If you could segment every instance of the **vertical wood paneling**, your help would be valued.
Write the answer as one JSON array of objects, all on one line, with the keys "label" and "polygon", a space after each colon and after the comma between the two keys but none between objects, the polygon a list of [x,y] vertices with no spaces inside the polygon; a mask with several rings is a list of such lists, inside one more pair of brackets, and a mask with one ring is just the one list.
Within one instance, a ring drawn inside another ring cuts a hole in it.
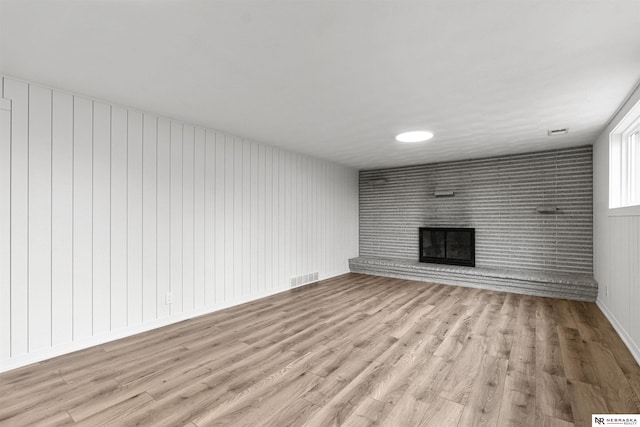
[{"label": "vertical wood paneling", "polygon": [[[334,238],[331,227],[332,227],[332,214],[329,203],[324,206],[324,216],[325,230],[332,234],[330,239]],[[325,179],[324,183],[325,189],[325,197],[329,197],[332,191],[332,179],[333,175],[330,170],[330,165],[326,165],[325,172]],[[325,257],[324,262],[324,269],[328,272],[329,276],[333,270],[329,257]],[[329,250],[329,248],[325,247],[324,250]]]},{"label": "vertical wood paneling", "polygon": [[[325,240],[322,235],[322,231],[321,227],[322,221],[321,211],[322,207],[322,195],[321,191],[322,187],[322,176],[321,174],[323,161],[316,159],[315,172],[315,190],[314,205],[315,227],[316,240],[314,245],[315,251],[314,255],[315,269],[320,275],[324,270],[322,267],[322,244]],[[355,210],[357,213],[357,204]]]},{"label": "vertical wood paneling", "polygon": [[284,168],[283,186],[284,190],[283,199],[283,208],[285,213],[284,234],[284,263],[283,261],[284,270],[282,276],[284,283],[288,283],[291,277],[296,275],[292,268],[296,261],[292,258],[295,237],[293,231],[295,224],[293,213],[294,205],[292,199],[292,188],[295,184],[293,172],[294,165],[293,160],[293,154],[288,152],[283,152],[280,154],[284,164]]},{"label": "vertical wood paneling", "polygon": [[[224,135],[219,133],[207,132],[207,144],[213,143],[215,166],[212,172],[208,177],[213,175],[213,180],[208,187],[208,196],[213,198],[214,211],[208,211],[208,218],[213,217],[214,236],[213,267],[214,276],[208,275],[208,280],[213,280],[214,294],[215,301],[226,301],[226,284],[229,276],[229,271],[227,271],[227,260],[231,254],[227,252],[228,249],[227,240],[229,233],[228,229],[232,224],[225,226],[226,214],[232,206],[228,203],[230,196],[227,192],[227,183],[226,177],[228,173],[226,170],[227,160],[225,152],[226,148],[226,141]],[[213,147],[208,145],[207,150]]]},{"label": "vertical wood paneling", "polygon": [[292,231],[294,245],[293,250],[293,254],[300,254],[300,256],[292,257],[293,262],[292,275],[298,276],[303,273],[303,268],[304,257],[302,249],[303,242],[302,235],[302,202],[303,198],[302,193],[303,181],[301,161],[301,157],[297,154],[293,154],[293,176],[292,178],[293,186],[291,195],[292,199],[293,226]]},{"label": "vertical wood paneling", "polygon": [[258,253],[258,247],[261,236],[261,231],[258,227],[259,221],[258,198],[258,177],[259,169],[257,144],[251,142],[249,146],[250,152],[250,164],[249,173],[250,177],[249,206],[250,222],[249,226],[248,243],[247,249],[251,252],[250,261],[255,268],[250,269],[249,288],[249,293],[254,294],[258,292],[258,273],[260,269],[260,259]]},{"label": "vertical wood paneling", "polygon": [[93,136],[94,140],[93,161],[93,296],[93,334],[103,334],[109,331],[111,327],[111,106],[103,103],[94,102],[93,111]]},{"label": "vertical wood paneling", "polygon": [[306,164],[306,170],[305,172],[307,177],[305,189],[305,195],[306,201],[305,205],[306,209],[304,214],[306,223],[305,231],[307,242],[305,251],[306,255],[306,272],[310,272],[315,271],[313,258],[314,238],[314,213],[313,209],[314,197],[313,191],[314,171],[314,159],[305,158]]},{"label": "vertical wood paneling", "polygon": [[266,290],[265,258],[266,250],[265,251],[266,229],[266,205],[265,201],[266,187],[266,173],[265,169],[266,165],[265,151],[265,147],[261,145],[255,144],[256,150],[257,165],[256,190],[256,205],[255,210],[257,234],[257,246],[256,250],[257,254],[257,265],[254,271],[256,287],[256,292],[262,292]]},{"label": "vertical wood paneling", "polygon": [[621,256],[614,256],[612,262],[612,267],[617,285],[616,291],[611,294],[611,307],[617,315],[618,320],[624,325],[629,325],[631,307],[630,302],[631,288],[632,284],[630,279],[631,265],[623,254],[630,254],[630,241],[631,239],[629,226],[631,222],[630,217],[614,217],[612,220],[612,231],[611,235],[612,243],[611,248]]},{"label": "vertical wood paneling", "polygon": [[143,240],[143,154],[143,116],[140,112],[127,111],[127,140],[128,146],[127,169],[127,211],[128,215],[127,224],[127,314],[128,325],[136,325],[143,322]]},{"label": "vertical wood paneling", "polygon": [[289,286],[289,274],[287,262],[289,258],[288,244],[290,237],[289,226],[290,222],[289,213],[290,211],[286,205],[287,198],[286,195],[287,164],[286,153],[281,150],[277,150],[279,167],[278,186],[279,187],[278,202],[279,221],[278,228],[278,254],[279,260],[278,264],[279,268],[278,275],[278,286]]},{"label": "vertical wood paneling", "polygon": [[308,195],[308,169],[309,165],[306,157],[300,156],[300,186],[297,194],[299,198],[300,209],[299,213],[300,217],[298,222],[299,226],[298,225],[300,244],[300,275],[309,272],[309,232],[308,228],[309,224],[309,217],[308,206],[309,202]]},{"label": "vertical wood paneling", "polygon": [[265,187],[264,191],[265,209],[265,243],[264,247],[265,269],[265,283],[264,285],[266,289],[272,289],[274,282],[274,272],[273,265],[274,253],[276,249],[275,242],[273,207],[274,207],[273,198],[273,147],[265,146]]},{"label": "vertical wood paneling", "polygon": [[236,254],[233,247],[240,244],[236,237],[236,232],[237,222],[234,215],[236,211],[235,189],[237,178],[235,171],[235,148],[232,137],[224,135],[224,156],[225,159],[224,172],[225,177],[224,182],[225,188],[224,192],[225,196],[224,205],[224,218],[222,224],[225,245],[224,250],[224,269],[225,273],[224,286],[224,300],[227,301],[233,300],[234,294],[235,265],[234,261]]},{"label": "vertical wood paneling", "polygon": [[304,190],[306,183],[306,179],[304,171],[304,160],[302,155],[295,154],[296,164],[294,181],[295,185],[293,195],[296,215],[295,222],[295,238],[296,244],[295,253],[300,255],[295,257],[296,261],[295,275],[301,275],[305,273],[306,263],[306,240],[304,235],[305,217],[305,199]]},{"label": "vertical wood paneling", "polygon": [[[335,262],[345,264],[343,271],[325,271],[316,257],[357,256],[345,248],[336,248],[335,241],[343,245],[357,229],[357,206],[347,207],[346,199],[357,200],[357,182],[337,166],[325,175],[318,172],[329,163],[174,121],[4,78],[3,100],[0,104],[0,207],[0,371],[35,357],[30,351],[41,350],[38,354],[76,348],[163,322],[169,322],[290,287],[291,277],[319,271],[322,277],[346,271],[346,258]],[[341,218],[332,224],[340,230],[327,230],[321,218],[338,213]],[[165,303],[169,290],[173,291],[173,304]],[[323,255],[321,247],[331,252]]]},{"label": "vertical wood paneling", "polygon": [[[321,217],[321,221],[323,230],[328,230],[327,225],[327,216],[325,199],[328,197],[326,190],[327,185],[326,164],[323,164],[320,171],[320,181],[321,185],[320,192],[320,200],[321,202],[319,208],[322,213]],[[325,244],[325,240],[324,238],[321,244],[320,262],[320,266],[321,272],[327,272],[328,270],[326,263],[326,254],[327,248]]]},{"label": "vertical wood paneling", "polygon": [[73,263],[73,334],[74,340],[91,337],[93,333],[93,274],[93,227],[92,222],[93,214],[92,209],[93,191],[92,187],[93,177],[92,161],[93,157],[93,105],[92,101],[75,96],[74,101],[74,209],[73,215],[74,229],[73,252],[74,256]]},{"label": "vertical wood paneling", "polygon": [[183,247],[182,255],[183,277],[183,298],[182,311],[192,311],[195,303],[194,298],[194,178],[195,148],[194,143],[195,131],[192,126],[184,125],[183,132],[183,140],[182,144],[183,148],[183,194],[182,207],[183,221],[182,225]]},{"label": "vertical wood paneling", "polygon": [[299,157],[297,153],[289,153],[289,157],[291,164],[289,178],[288,177],[289,190],[288,194],[289,198],[290,220],[291,218],[290,236],[291,242],[289,256],[289,261],[290,265],[289,272],[289,277],[293,276],[297,276],[301,274],[299,267],[301,263],[301,256],[295,256],[299,250],[300,242],[298,228],[300,217],[299,192],[301,180],[299,173],[300,166],[299,163]]},{"label": "vertical wood paneling", "polygon": [[317,220],[318,216],[317,207],[317,185],[318,177],[317,172],[318,160],[313,158],[311,162],[312,174],[312,178],[310,181],[310,198],[311,202],[310,211],[311,223],[310,228],[312,235],[310,246],[310,256],[312,263],[310,270],[314,272],[319,272],[318,259],[318,241],[319,243],[317,228]]},{"label": "vertical wood paneling", "polygon": [[112,107],[111,128],[111,269],[111,330],[117,330],[127,326],[127,301],[128,293],[127,288],[128,238],[128,210],[127,206],[128,176],[127,158],[128,152],[127,111],[117,107]]},{"label": "vertical wood paneling", "polygon": [[280,286],[279,278],[281,262],[279,257],[280,251],[280,240],[282,233],[282,229],[280,226],[281,215],[279,213],[279,175],[280,171],[278,150],[272,147],[271,152],[272,163],[271,196],[270,200],[272,205],[272,220],[271,227],[272,233],[271,252],[272,288],[276,288]]},{"label": "vertical wood paneling", "polygon": [[244,292],[243,259],[246,255],[243,250],[243,221],[244,217],[243,212],[243,146],[241,138],[228,137],[228,141],[231,140],[234,148],[232,152],[234,164],[233,169],[233,214],[229,218],[233,224],[233,251],[232,256],[234,282],[238,284],[238,287],[231,286],[231,292],[232,298],[240,297]]},{"label": "vertical wood paneling", "polygon": [[[292,154],[292,161],[291,180],[292,186],[290,194],[291,199],[292,225],[291,234],[293,243],[290,258],[292,262],[291,271],[290,275],[295,276],[302,274],[302,266],[303,258],[301,248],[301,211],[302,207],[301,202],[301,189],[302,181],[300,159],[299,154]],[[294,256],[297,252],[301,256]]]},{"label": "vertical wood paneling", "polygon": [[[348,200],[350,204],[350,208],[348,210],[350,216],[353,212],[359,212],[359,198],[354,198],[350,196],[353,194],[359,194],[359,170],[351,169],[347,171],[348,181],[347,185],[348,189],[343,197]],[[349,248],[348,253],[359,253],[359,215],[355,219],[355,226],[350,228],[349,230],[351,237],[349,240]],[[348,265],[348,258],[347,263]]]},{"label": "vertical wood paneling", "polygon": [[143,184],[142,203],[143,217],[142,230],[143,236],[142,256],[143,268],[142,272],[143,276],[143,321],[145,322],[156,319],[157,315],[157,225],[157,139],[157,117],[149,114],[143,114],[143,178]]},{"label": "vertical wood paneling", "polygon": [[170,306],[166,304],[166,294],[171,288],[171,182],[171,123],[168,119],[159,118],[157,122],[157,310],[158,318],[163,318],[170,315]]},{"label": "vertical wood paneling", "polygon": [[183,157],[183,146],[182,142],[183,134],[183,125],[172,120],[170,129],[171,151],[171,184],[170,215],[171,233],[170,237],[171,269],[171,281],[170,288],[173,294],[173,303],[170,307],[172,314],[178,313],[182,311],[183,296],[183,236],[182,232],[183,212],[183,190],[182,186],[183,180],[183,169],[182,165]]},{"label": "vertical wood paneling", "polygon": [[8,100],[2,100],[0,107],[0,361],[11,358],[11,112],[10,107],[12,103]]},{"label": "vertical wood paneling", "polygon": [[[336,168],[332,167],[333,171],[332,186],[334,194],[340,199],[342,198],[342,190],[338,184],[340,171]],[[333,226],[338,223],[341,210],[339,206],[333,206],[332,211]],[[339,250],[341,254],[343,250],[344,236],[342,235],[334,234],[334,237],[339,244]],[[332,271],[339,271],[339,264],[337,260],[333,260],[333,266]]]},{"label": "vertical wood paneling", "polygon": [[[194,247],[193,251],[194,261],[194,307],[199,310],[207,305],[207,301],[205,289],[205,260],[207,252],[207,246],[205,243],[208,235],[208,231],[205,226],[206,211],[205,210],[205,184],[206,178],[205,167],[207,159],[205,149],[205,130],[200,128],[196,128],[194,138],[194,226],[193,230],[194,238]],[[208,304],[213,304],[213,301],[209,301]],[[213,236],[211,236],[211,241],[213,241]]]},{"label": "vertical wood paneling", "polygon": [[299,247],[300,243],[299,234],[300,210],[300,199],[299,195],[301,180],[299,172],[300,168],[299,161],[299,156],[295,153],[291,153],[290,158],[291,163],[290,174],[288,179],[289,187],[289,203],[291,215],[291,226],[290,237],[291,241],[289,257],[290,263],[290,269],[289,276],[299,276],[301,273],[300,266],[302,256],[294,256],[294,254],[301,253]]},{"label": "vertical wood paneling", "polygon": [[252,257],[251,246],[252,233],[251,224],[251,159],[250,144],[246,141],[239,140],[242,147],[241,169],[242,171],[242,184],[239,191],[241,202],[240,213],[237,218],[240,220],[240,252],[237,256],[236,263],[240,262],[239,270],[241,275],[241,290],[240,295],[245,296],[251,294],[250,283],[250,271],[242,267],[243,259],[251,265],[254,261]]},{"label": "vertical wood paneling", "polygon": [[307,210],[306,214],[308,223],[307,228],[308,243],[307,244],[307,271],[312,272],[317,272],[317,267],[315,261],[316,236],[315,229],[315,179],[316,181],[315,170],[316,163],[315,159],[308,159],[308,167],[307,194]]},{"label": "vertical wood paneling", "polygon": [[[333,225],[334,229],[334,237],[338,244],[339,251],[338,253],[341,257],[345,252],[345,235],[343,234],[336,233],[335,230],[339,224],[342,211],[342,206],[339,204],[335,204],[332,209],[334,221]],[[343,188],[339,184],[341,177],[341,168],[334,167],[333,186],[334,192],[337,196],[338,200],[342,200],[343,196]],[[333,271],[337,272],[341,270],[341,262],[339,259],[333,258]]]},{"label": "vertical wood paneling", "polygon": [[73,295],[71,285],[73,281],[73,97],[68,94],[53,92],[52,128],[51,141],[52,146],[51,179],[51,326],[51,345],[55,346],[70,342],[72,338],[71,333],[73,325],[72,308]]},{"label": "vertical wood paneling", "polygon": [[278,197],[277,201],[274,199],[277,204],[278,218],[278,223],[277,227],[278,233],[278,249],[277,253],[278,259],[278,269],[277,273],[278,281],[278,286],[289,286],[288,275],[285,271],[286,267],[286,259],[288,258],[286,242],[288,225],[287,220],[287,210],[285,205],[286,197],[285,191],[286,191],[285,183],[286,177],[286,157],[284,152],[278,149],[274,149],[274,157],[277,153],[278,174],[277,175]]},{"label": "vertical wood paneling", "polygon": [[[636,308],[640,302],[640,265],[637,261],[640,257],[640,216],[613,216],[608,219],[608,246],[612,249],[607,255],[609,259],[609,275],[607,282],[601,284],[600,294],[607,292],[607,308],[614,314],[616,319],[636,345],[640,342],[640,317]],[[608,289],[603,289],[606,284]],[[598,299],[603,299],[600,295]]]},{"label": "vertical wood paneling", "polygon": [[29,255],[28,263],[29,267],[29,291],[28,295],[29,305],[29,351],[51,346],[51,208],[51,142],[51,127],[52,123],[51,106],[51,90],[30,86],[29,95],[29,183],[28,187],[29,201],[29,237],[28,241]]},{"label": "vertical wood paneling", "polygon": [[207,305],[211,305],[224,299],[224,191],[224,142],[217,141],[218,136],[214,131],[206,130],[205,135],[205,150],[206,154],[205,175],[205,195],[206,199],[205,214],[206,242],[206,269],[205,280]]},{"label": "vertical wood paneling", "polygon": [[[340,241],[340,236],[335,234],[335,227],[334,227],[336,216],[336,211],[333,206],[327,206],[327,212],[328,222],[327,229],[332,236],[332,240]],[[333,194],[338,195],[338,189],[335,184],[336,178],[336,174],[335,169],[333,165],[328,165],[328,190],[329,194]],[[328,261],[327,269],[332,275],[335,270],[335,264],[331,258]],[[338,251],[341,249],[337,246],[336,249]]]},{"label": "vertical wood paneling", "polygon": [[[631,337],[635,343],[640,343],[640,312],[637,308],[640,301],[640,262],[627,263],[630,269],[630,293],[628,302],[630,307],[630,312],[629,329]],[[640,218],[636,217],[630,217],[628,233],[630,239],[628,259],[635,260],[640,260]]]},{"label": "vertical wood paneling", "polygon": [[313,209],[312,205],[313,201],[312,185],[313,175],[313,163],[312,159],[304,158],[305,165],[304,169],[306,178],[304,190],[305,205],[304,218],[305,224],[304,231],[306,239],[305,256],[305,265],[304,272],[310,272],[314,271],[313,264],[313,240],[314,236],[313,229]]},{"label": "vertical wood paneling", "polygon": [[10,263],[11,297],[11,354],[13,357],[28,353],[28,234],[29,230],[28,217],[29,208],[28,191],[28,175],[29,171],[28,156],[28,85],[4,78],[4,97],[12,100],[11,125],[11,235],[10,242],[11,258]]}]

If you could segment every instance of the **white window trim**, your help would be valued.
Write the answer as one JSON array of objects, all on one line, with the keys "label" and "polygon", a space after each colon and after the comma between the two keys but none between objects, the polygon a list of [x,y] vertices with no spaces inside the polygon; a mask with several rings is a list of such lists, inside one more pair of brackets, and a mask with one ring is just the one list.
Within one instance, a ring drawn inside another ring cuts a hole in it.
[{"label": "white window trim", "polygon": [[[615,127],[610,134],[609,143],[609,216],[617,216],[640,215],[640,160],[640,150],[637,143],[633,144],[629,141],[631,136],[640,132],[640,102],[638,102]],[[631,162],[636,162],[636,168],[631,168]]]},{"label": "white window trim", "polygon": [[610,208],[608,212],[608,216],[613,217],[637,216],[640,216],[640,206],[625,206],[627,207]]}]

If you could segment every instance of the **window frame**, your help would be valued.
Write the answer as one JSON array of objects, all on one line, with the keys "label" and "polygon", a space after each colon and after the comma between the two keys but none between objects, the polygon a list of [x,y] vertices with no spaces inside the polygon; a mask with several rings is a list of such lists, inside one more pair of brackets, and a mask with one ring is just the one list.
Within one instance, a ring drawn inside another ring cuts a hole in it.
[{"label": "window frame", "polygon": [[634,106],[616,126],[610,133],[609,142],[609,212],[611,216],[640,215],[640,100]]}]

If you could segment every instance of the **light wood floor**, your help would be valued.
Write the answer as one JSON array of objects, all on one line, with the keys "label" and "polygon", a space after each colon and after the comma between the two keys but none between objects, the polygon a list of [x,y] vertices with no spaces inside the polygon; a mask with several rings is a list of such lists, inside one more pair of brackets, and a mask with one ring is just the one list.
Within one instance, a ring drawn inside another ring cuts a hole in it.
[{"label": "light wood floor", "polygon": [[640,413],[640,368],[595,304],[447,286],[355,274],[350,274],[174,325],[57,358],[0,375],[0,424],[13,426],[47,424],[189,426],[215,425],[278,426],[298,425],[467,426],[474,425],[591,426],[591,413]]}]

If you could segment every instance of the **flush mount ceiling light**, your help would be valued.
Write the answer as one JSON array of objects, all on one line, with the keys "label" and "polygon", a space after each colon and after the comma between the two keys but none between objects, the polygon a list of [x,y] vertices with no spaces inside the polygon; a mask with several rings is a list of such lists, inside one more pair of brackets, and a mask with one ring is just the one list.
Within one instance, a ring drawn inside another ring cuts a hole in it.
[{"label": "flush mount ceiling light", "polygon": [[569,129],[567,128],[561,128],[563,129],[548,130],[547,133],[548,136],[554,136],[567,134]]},{"label": "flush mount ceiling light", "polygon": [[432,132],[426,131],[411,131],[407,132],[401,133],[396,136],[396,140],[400,142],[413,143],[426,141],[430,139],[434,136]]}]

